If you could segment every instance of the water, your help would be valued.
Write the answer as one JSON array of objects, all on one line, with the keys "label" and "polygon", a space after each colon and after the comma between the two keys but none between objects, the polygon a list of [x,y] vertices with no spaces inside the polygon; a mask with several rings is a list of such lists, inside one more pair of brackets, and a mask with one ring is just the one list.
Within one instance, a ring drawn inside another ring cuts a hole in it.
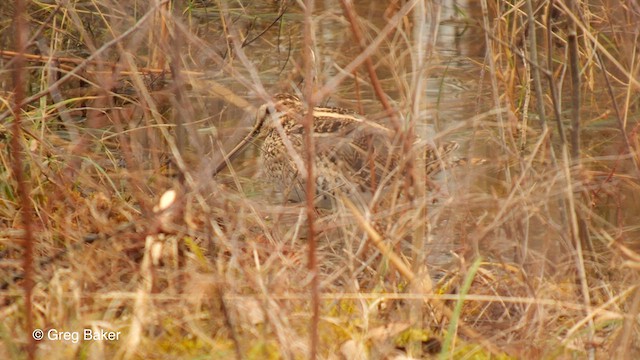
[{"label": "water", "polygon": [[[492,167],[483,172],[454,174],[459,180],[453,189],[479,189],[491,195],[471,208],[480,208],[499,203],[513,190],[513,182],[520,174],[527,161],[533,156],[535,169],[528,194],[522,194],[521,208],[512,214],[518,227],[529,228],[530,206],[537,208],[554,207],[558,198],[564,197],[562,181],[557,181],[557,170],[538,166],[550,163],[548,150],[533,154],[540,130],[533,102],[523,102],[528,90],[524,86],[527,74],[520,58],[514,55],[515,67],[512,73],[505,61],[505,54],[497,58],[496,68],[501,77],[497,81],[501,108],[496,109],[486,55],[487,49],[483,32],[480,25],[482,18],[478,1],[441,1],[441,6],[425,9],[425,22],[418,24],[414,15],[404,18],[400,27],[388,35],[371,57],[384,92],[399,111],[400,118],[407,121],[414,115],[418,134],[434,141],[455,140],[462,144],[460,156],[490,158]],[[227,79],[226,85],[255,105],[263,102],[257,95],[262,87],[269,93],[299,91],[302,87],[302,13],[296,6],[291,6],[278,22],[278,7],[251,4],[236,16],[236,25],[247,39],[256,39],[242,49],[251,64],[249,68],[232,55],[234,69],[246,79],[242,85],[235,79]],[[339,2],[326,0],[318,3],[314,21],[315,38],[314,53],[317,77],[314,81],[318,89],[339,75],[361,51],[355,42],[349,24],[345,21]],[[384,120],[384,112],[374,93],[365,66],[357,68],[357,76],[351,73],[331,91],[324,104],[362,111],[372,118]],[[367,44],[372,43],[398,9],[386,2],[358,2],[356,8]],[[598,145],[603,132],[586,124],[583,134],[585,155],[599,147],[593,156],[616,155],[618,150]],[[616,216],[623,223],[638,220],[639,209],[633,204],[628,211],[620,212],[609,200],[597,201],[595,209],[613,221]],[[601,114],[596,107],[608,105],[604,96],[590,98],[584,110],[587,119]],[[416,42],[410,39],[418,34],[416,26],[422,26],[424,67],[416,69]],[[637,205],[636,197],[627,185],[621,184],[613,198],[628,199]],[[422,77],[417,112],[412,112],[416,70]],[[244,117],[236,115],[216,124],[221,129],[238,127],[238,120]],[[257,148],[247,153],[243,164],[256,169]],[[569,80],[563,82],[564,107],[569,106],[570,96]],[[548,241],[548,233],[531,232],[543,240],[527,243],[541,246]],[[604,173],[590,185],[603,189]],[[613,163],[607,160],[596,165],[610,171]],[[549,222],[558,222],[557,213],[546,213]],[[245,117],[242,129],[246,131],[251,112]],[[558,138],[554,133],[553,144],[558,154]],[[519,40],[513,42],[514,51],[524,43]],[[612,123],[614,141],[620,137]],[[536,180],[550,191],[535,187]],[[555,125],[550,117],[549,125],[555,132]],[[208,69],[213,74],[218,74],[220,69]],[[502,122],[498,122],[497,113],[502,113]],[[525,116],[529,123],[523,125]]]}]

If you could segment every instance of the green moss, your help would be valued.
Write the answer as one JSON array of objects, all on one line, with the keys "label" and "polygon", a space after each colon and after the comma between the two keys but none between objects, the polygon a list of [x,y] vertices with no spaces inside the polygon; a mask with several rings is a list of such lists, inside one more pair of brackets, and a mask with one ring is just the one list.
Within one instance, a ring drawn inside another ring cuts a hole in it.
[{"label": "green moss", "polygon": [[219,352],[227,353],[229,356],[233,355],[233,345],[231,341],[227,339],[216,339],[216,343],[214,347],[216,351],[212,351],[210,344],[206,343],[199,337],[191,333],[185,332],[183,328],[178,325],[171,319],[165,319],[163,322],[164,333],[152,343],[153,352],[174,356],[177,358],[192,358],[203,355]]},{"label": "green moss", "polygon": [[399,347],[406,347],[409,343],[417,341],[426,341],[433,335],[427,331],[423,329],[409,328],[398,335],[395,340],[395,345]]},{"label": "green moss", "polygon": [[509,360],[516,359],[506,354],[494,355],[485,349],[475,344],[465,344],[459,347],[456,347],[455,351],[452,357],[455,358],[463,358],[473,360]]},{"label": "green moss", "polygon": [[257,341],[249,350],[246,355],[246,359],[258,359],[273,360],[281,358],[278,345],[272,342]]},{"label": "green moss", "polygon": [[192,356],[208,352],[205,348],[209,348],[199,338],[192,335],[165,335],[161,340],[156,343],[161,352],[165,354],[184,356]]}]

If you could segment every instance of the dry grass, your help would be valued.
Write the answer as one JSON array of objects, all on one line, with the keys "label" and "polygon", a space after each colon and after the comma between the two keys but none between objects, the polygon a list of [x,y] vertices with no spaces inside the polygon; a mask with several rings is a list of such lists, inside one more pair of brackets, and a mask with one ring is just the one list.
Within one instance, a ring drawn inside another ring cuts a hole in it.
[{"label": "dry grass", "polygon": [[[427,1],[389,1],[351,7],[349,2],[317,3],[310,18],[299,2],[133,2],[24,2],[27,8],[1,7],[0,98],[0,358],[307,358],[500,358],[635,358],[640,356],[638,317],[640,310],[640,200],[637,24],[640,10],[633,2],[600,1],[511,2],[482,0],[462,9]],[[330,210],[282,201],[256,162],[259,143],[234,162],[228,171],[211,177],[214,168],[251,125],[256,107],[278,92],[297,92],[313,102],[350,108],[391,124],[402,136],[403,173],[379,199],[364,205],[341,200]],[[416,170],[414,135],[430,141],[457,140],[463,144],[463,156],[487,158],[489,164],[456,168],[430,180]],[[115,341],[32,340],[34,328],[81,333],[86,329],[120,332]],[[312,292],[309,258],[317,258],[319,290]],[[26,28],[13,23],[17,13],[26,16]]]}]

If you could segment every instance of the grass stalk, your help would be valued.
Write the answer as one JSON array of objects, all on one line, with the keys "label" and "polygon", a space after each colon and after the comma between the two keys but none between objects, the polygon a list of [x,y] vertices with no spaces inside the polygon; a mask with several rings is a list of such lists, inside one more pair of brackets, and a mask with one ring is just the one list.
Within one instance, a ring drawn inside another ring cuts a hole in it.
[{"label": "grass stalk", "polygon": [[307,102],[307,111],[304,117],[303,123],[305,134],[304,139],[306,150],[306,176],[305,180],[306,202],[306,213],[308,228],[308,268],[311,279],[310,286],[311,307],[312,315],[310,325],[310,349],[309,358],[313,360],[318,357],[319,339],[320,301],[319,275],[317,255],[316,212],[315,205],[316,189],[315,166],[316,154],[314,136],[314,116],[312,110],[315,106],[313,97],[316,69],[314,60],[313,49],[315,48],[313,15],[315,7],[315,0],[305,0],[304,16],[303,65],[305,77],[304,91]]},{"label": "grass stalk", "polygon": [[24,273],[22,287],[24,294],[24,305],[25,316],[23,325],[26,336],[26,353],[28,359],[36,359],[36,337],[30,333],[35,330],[34,323],[33,291],[35,286],[34,249],[36,242],[34,235],[30,183],[24,172],[24,155],[23,145],[24,137],[22,131],[22,118],[24,103],[26,83],[26,63],[24,56],[26,49],[27,26],[26,19],[26,6],[25,1],[19,0],[15,4],[14,26],[15,34],[15,45],[18,51],[14,62],[13,75],[14,104],[11,111],[14,115],[14,120],[11,127],[12,133],[10,148],[12,157],[13,173],[16,180],[21,212],[21,225],[24,230],[24,235],[22,240],[23,254],[22,268]]}]

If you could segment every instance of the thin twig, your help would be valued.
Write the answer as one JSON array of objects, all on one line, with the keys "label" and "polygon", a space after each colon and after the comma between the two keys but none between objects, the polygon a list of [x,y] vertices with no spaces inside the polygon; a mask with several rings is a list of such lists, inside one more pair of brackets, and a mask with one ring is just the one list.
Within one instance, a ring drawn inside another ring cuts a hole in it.
[{"label": "thin twig", "polygon": [[[580,70],[577,37],[577,28],[578,18],[574,16],[569,22],[568,34],[569,66],[572,81],[571,124],[572,129],[571,136],[571,162],[574,167],[580,170],[580,149],[581,117],[580,113],[581,109],[581,87]],[[587,306],[591,303],[591,298],[586,274],[584,250],[588,250],[590,255],[594,252],[589,238],[588,229],[585,221],[574,204],[574,193],[572,190],[572,183],[573,179],[567,168],[566,173],[568,189],[567,194],[571,206],[574,237],[577,241],[575,242],[577,261],[578,274],[583,300]],[[588,323],[588,339],[592,343],[595,330],[593,320],[590,319]],[[570,3],[571,14],[576,14],[578,10],[577,0],[572,0]],[[588,352],[591,359],[595,357],[593,348],[590,348]],[[587,307],[587,316],[591,310]],[[567,162],[565,169],[569,166]]]},{"label": "thin twig", "polygon": [[546,132],[546,126],[547,128],[544,102],[544,98],[542,90],[542,85],[540,75],[539,66],[537,66],[538,62],[537,42],[536,31],[536,24],[533,12],[532,0],[527,0],[526,4],[529,32],[529,52],[531,55],[531,61],[536,64],[532,68],[533,79],[534,83],[539,122],[543,132]]},{"label": "thin twig", "polygon": [[[334,91],[337,87],[341,83],[368,58],[376,51],[392,32],[394,32],[398,25],[402,20],[411,10],[414,7],[418,0],[411,0],[403,5],[399,11],[389,20],[385,26],[361,53],[346,66],[337,74],[331,78],[320,88],[315,93],[315,99],[321,99]],[[315,103],[320,103],[316,100]]]},{"label": "thin twig", "polygon": [[286,5],[281,8],[280,12],[276,18],[262,31],[250,40],[246,40],[242,43],[242,47],[245,47],[249,45],[261,37],[274,25],[281,20],[282,17],[285,13],[288,7],[288,5]]},{"label": "thin twig", "polygon": [[319,325],[320,303],[319,274],[317,260],[316,230],[315,225],[316,218],[314,202],[316,192],[315,165],[315,145],[313,132],[314,116],[313,109],[315,105],[313,96],[314,86],[314,55],[312,51],[315,43],[313,33],[313,13],[315,5],[314,0],[305,0],[303,40],[303,65],[305,77],[305,84],[304,91],[307,102],[307,110],[303,120],[304,132],[304,143],[306,147],[306,175],[305,180],[306,202],[306,214],[308,226],[308,267],[311,278],[310,291],[312,310],[312,316],[310,324],[310,349],[309,358],[313,360],[317,358],[319,343],[319,336],[318,329]]},{"label": "thin twig", "polygon": [[[105,51],[118,44],[139,29],[155,12],[158,8],[169,0],[161,0],[146,13],[131,27],[118,36],[107,42],[85,59],[72,70],[50,85],[47,89],[33,95],[21,101],[17,106],[21,107],[49,94],[54,89],[58,89],[63,84],[74,77],[78,73],[93,62],[97,58],[102,55]],[[11,110],[8,110],[1,114],[0,115],[0,121],[1,121],[11,114]]]},{"label": "thin twig", "polygon": [[[551,16],[550,14],[553,8],[555,0],[551,0],[549,5],[546,29],[547,38],[546,42],[547,48],[547,64],[548,70],[544,73],[546,74],[550,89],[554,115],[556,122],[561,145],[564,146],[566,138],[561,112],[559,91],[553,75],[553,57]],[[551,149],[552,161],[556,162],[556,157],[552,146]]]},{"label": "thin twig", "polygon": [[[365,57],[365,65],[368,72],[371,83],[375,93],[382,105],[393,126],[395,131],[400,131],[402,126],[396,115],[394,110],[389,102],[376,73],[374,64],[370,56]],[[341,0],[341,4],[345,15],[351,26],[352,32],[356,42],[359,46],[361,51],[364,52],[366,48],[362,32],[358,23],[357,16],[350,0]]]},{"label": "thin twig", "polygon": [[[410,266],[388,246],[370,223],[363,216],[354,204],[347,198],[343,196],[342,200],[355,218],[358,225],[367,233],[368,238],[384,257],[388,258],[390,262],[403,277],[410,283],[421,280],[410,268]],[[496,346],[484,338],[483,336],[467,325],[460,319],[458,319],[458,327],[463,334],[475,341],[477,341],[490,352],[497,356],[504,354]],[[428,297],[423,300],[428,304],[432,305],[443,315],[450,321],[455,317],[451,309],[446,306],[445,303],[438,299]],[[425,287],[426,294],[429,295],[431,289]]]},{"label": "thin twig", "polygon": [[[14,114],[14,121],[12,125],[11,152],[14,177],[17,183],[17,192],[19,196],[22,216],[21,220],[24,232],[23,246],[24,250],[23,261],[24,281],[22,285],[24,291],[25,325],[26,333],[30,335],[34,330],[32,295],[34,286],[34,245],[32,208],[29,183],[25,177],[23,161],[23,155],[28,152],[22,150],[22,135],[21,126],[26,84],[26,74],[24,53],[26,48],[27,25],[25,0],[16,0],[15,5],[15,12],[14,23],[16,47],[19,51],[14,63],[13,80],[15,104],[10,111]],[[27,336],[27,343],[26,350],[28,359],[35,359],[36,353],[36,336],[34,332],[34,336]]]},{"label": "thin twig", "polygon": [[[638,163],[638,156],[636,152],[631,144],[629,140],[629,136],[626,131],[625,126],[621,112],[617,101],[614,93],[612,85],[609,79],[609,74],[604,63],[600,54],[596,51],[595,55],[599,65],[602,70],[602,74],[606,84],[607,92],[612,102],[612,106],[614,110],[617,123],[619,129],[623,139],[627,154],[631,155],[631,159],[637,174],[640,170],[640,167]],[[635,56],[633,59],[635,62]]]}]

